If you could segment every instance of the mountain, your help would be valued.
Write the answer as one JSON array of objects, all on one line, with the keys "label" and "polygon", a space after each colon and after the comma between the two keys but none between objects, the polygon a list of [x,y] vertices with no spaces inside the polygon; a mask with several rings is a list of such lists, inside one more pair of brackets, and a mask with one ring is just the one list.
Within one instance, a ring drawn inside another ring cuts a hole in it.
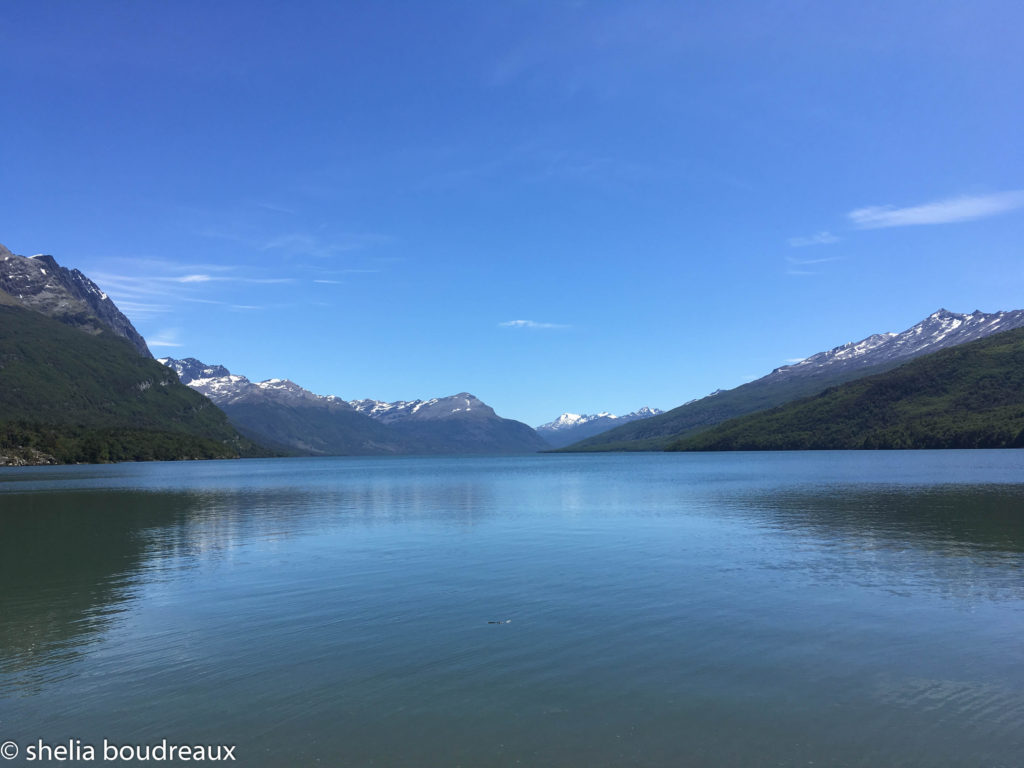
[{"label": "mountain", "polygon": [[0,464],[101,462],[105,461],[194,458],[229,458],[254,449],[230,425],[224,415],[206,398],[182,385],[175,375],[117,335],[101,327],[95,335],[67,325],[24,306],[5,293],[0,293]]},{"label": "mountain", "polygon": [[434,399],[389,403],[373,400],[346,401],[336,396],[317,395],[286,379],[270,379],[259,383],[232,373],[222,366],[210,366],[192,358],[181,360],[162,358],[159,362],[174,368],[182,382],[207,396],[223,410],[242,433],[260,442],[303,454],[332,455],[447,453],[513,453],[538,451],[547,447],[538,435],[525,424],[498,417],[490,407],[469,393]]},{"label": "mountain", "polygon": [[791,450],[818,449],[989,448],[1024,447],[1024,328],[989,336],[919,357],[892,370],[827,389],[820,394],[779,407],[733,419],[701,433],[673,443],[669,450]]},{"label": "mountain", "polygon": [[144,339],[110,299],[96,284],[77,269],[71,270],[61,266],[49,254],[26,257],[13,254],[0,244],[0,290],[16,298],[22,306],[94,335],[107,330],[129,341],[138,353],[146,357],[152,357]]},{"label": "mountain", "polygon": [[392,432],[425,453],[476,453],[481,454],[538,452],[549,447],[540,435],[527,425],[517,421],[499,417],[492,408],[471,394],[464,392],[451,396],[426,400],[386,402],[366,399],[351,401],[351,405],[362,413],[389,427]]},{"label": "mountain", "polygon": [[588,415],[584,414],[564,413],[554,420],[536,427],[536,431],[544,438],[551,447],[560,448],[601,433],[630,422],[653,417],[664,412],[656,408],[644,407],[620,417],[608,412]]},{"label": "mountain", "polygon": [[206,396],[220,408],[240,432],[258,442],[290,452],[309,455],[386,454],[403,452],[404,446],[377,422],[359,413],[341,398],[317,395],[286,379],[273,379],[254,383],[244,376],[233,374],[222,366],[205,364],[193,358],[182,359],[162,358],[157,361],[173,369],[183,383]]},{"label": "mountain", "polygon": [[994,333],[1024,327],[1024,310],[990,313],[958,314],[941,309],[902,333],[876,334],[857,342],[852,342],[812,356],[796,364],[778,368],[758,380],[690,402],[655,417],[625,425],[567,447],[571,451],[644,450],[662,450],[674,440],[689,436],[738,416],[763,410],[818,393],[829,387],[890,369],[919,356],[982,338]]}]

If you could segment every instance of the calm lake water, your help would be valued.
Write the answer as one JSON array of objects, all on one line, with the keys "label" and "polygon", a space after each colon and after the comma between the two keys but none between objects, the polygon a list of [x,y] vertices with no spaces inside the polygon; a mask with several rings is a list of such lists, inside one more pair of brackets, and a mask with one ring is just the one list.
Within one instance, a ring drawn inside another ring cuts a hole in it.
[{"label": "calm lake water", "polygon": [[920,452],[546,456],[503,458],[296,459],[0,469],[0,740],[18,744],[21,765],[31,744],[100,745],[235,744],[236,765],[253,766],[1018,766],[1024,763],[1024,451]]}]

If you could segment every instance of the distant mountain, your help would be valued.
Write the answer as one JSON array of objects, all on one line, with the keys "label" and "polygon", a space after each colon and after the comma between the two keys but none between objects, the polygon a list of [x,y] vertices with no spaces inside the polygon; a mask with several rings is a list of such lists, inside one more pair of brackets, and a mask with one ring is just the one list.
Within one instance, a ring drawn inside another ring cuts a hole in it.
[{"label": "distant mountain", "polygon": [[653,417],[664,412],[656,408],[644,407],[623,416],[617,416],[608,412],[588,415],[584,414],[564,413],[554,420],[536,427],[536,431],[554,448],[563,447],[630,422]]},{"label": "distant mountain", "polygon": [[986,448],[1024,447],[1024,327],[990,336],[925,355],[885,372],[833,387],[817,395],[765,411],[742,416],[672,444],[670,450],[790,450],[825,449]]},{"label": "distant mountain", "polygon": [[0,293],[0,464],[69,463],[156,459],[229,458],[255,449],[229,425],[225,416],[206,398],[182,385],[173,374],[110,332],[86,333],[25,307],[5,293]]},{"label": "distant mountain", "polygon": [[310,455],[385,454],[404,452],[405,446],[378,423],[356,411],[341,398],[317,395],[286,379],[273,379],[254,383],[244,376],[233,374],[222,366],[205,364],[193,358],[182,359],[162,358],[158,362],[174,369],[183,383],[203,394],[219,406],[239,431],[257,442],[289,452]]},{"label": "distant mountain", "polygon": [[71,270],[60,266],[50,254],[27,257],[16,255],[0,244],[0,290],[15,298],[25,307],[94,335],[108,331],[129,341],[142,356],[152,357],[144,339],[110,299],[97,285],[77,269]]},{"label": "distant mountain", "polygon": [[389,427],[392,431],[421,451],[432,453],[528,453],[548,449],[548,445],[532,428],[520,422],[499,417],[492,408],[471,394],[463,392],[452,396],[425,400],[386,402],[371,400],[350,401],[351,405],[362,413]]},{"label": "distant mountain", "polygon": [[796,364],[778,368],[758,380],[690,402],[655,417],[625,425],[569,446],[564,450],[577,451],[636,450],[662,450],[675,440],[695,434],[735,417],[763,410],[818,393],[829,387],[890,369],[919,356],[982,338],[994,333],[1024,327],[1024,310],[990,313],[958,314],[941,309],[902,333],[875,334],[858,342],[852,342],[812,356]]},{"label": "distant mountain", "polygon": [[509,453],[532,452],[548,447],[528,425],[498,417],[490,407],[469,393],[434,399],[389,403],[373,400],[346,401],[336,396],[317,395],[286,379],[270,379],[259,383],[232,373],[222,366],[210,366],[192,358],[181,360],[163,358],[159,361],[175,369],[183,382],[203,393],[221,407],[241,432],[260,442],[303,454],[333,455],[448,453]]}]

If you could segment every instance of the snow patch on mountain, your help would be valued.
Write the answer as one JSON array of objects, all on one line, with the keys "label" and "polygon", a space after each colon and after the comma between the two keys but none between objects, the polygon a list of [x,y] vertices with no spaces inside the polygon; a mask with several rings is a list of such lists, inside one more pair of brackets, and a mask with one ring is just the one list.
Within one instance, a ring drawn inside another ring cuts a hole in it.
[{"label": "snow patch on mountain", "polygon": [[859,368],[904,359],[908,359],[981,338],[992,333],[1024,327],[1024,310],[1005,311],[986,313],[977,310],[970,314],[962,314],[940,309],[910,328],[900,333],[878,333],[856,342],[851,342],[811,356],[797,363],[777,368],[767,378],[811,375],[825,368]]},{"label": "snow patch on mountain", "polygon": [[494,416],[495,411],[470,393],[463,392],[452,396],[422,400],[385,402],[371,399],[354,400],[347,402],[352,408],[382,423],[394,423],[410,419],[423,420],[447,418],[458,415],[462,417],[477,416]]},{"label": "snow patch on mountain", "polygon": [[162,364],[174,369],[183,383],[203,394],[219,406],[244,402],[271,399],[280,402],[296,404],[324,404],[342,407],[347,410],[349,406],[343,399],[332,395],[325,396],[316,394],[287,379],[274,378],[259,382],[252,382],[247,377],[230,373],[224,366],[206,364],[194,358],[177,359],[165,357],[157,360]]},{"label": "snow patch on mountain", "polygon": [[554,420],[536,427],[538,432],[555,432],[577,428],[590,423],[603,420],[611,423],[609,427],[653,416],[663,412],[659,409],[646,406],[623,416],[618,416],[607,411],[594,414],[579,414],[567,412],[562,414]]}]

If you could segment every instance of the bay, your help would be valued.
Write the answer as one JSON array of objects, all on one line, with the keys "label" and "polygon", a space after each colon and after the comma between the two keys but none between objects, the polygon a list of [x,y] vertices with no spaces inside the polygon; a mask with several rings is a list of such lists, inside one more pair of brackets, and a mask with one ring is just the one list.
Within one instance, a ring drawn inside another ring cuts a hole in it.
[{"label": "bay", "polygon": [[1024,452],[907,452],[550,455],[492,458],[324,458],[0,469],[0,737],[25,749],[32,743],[233,744],[239,764],[365,766],[1018,765],[1024,743]]}]

